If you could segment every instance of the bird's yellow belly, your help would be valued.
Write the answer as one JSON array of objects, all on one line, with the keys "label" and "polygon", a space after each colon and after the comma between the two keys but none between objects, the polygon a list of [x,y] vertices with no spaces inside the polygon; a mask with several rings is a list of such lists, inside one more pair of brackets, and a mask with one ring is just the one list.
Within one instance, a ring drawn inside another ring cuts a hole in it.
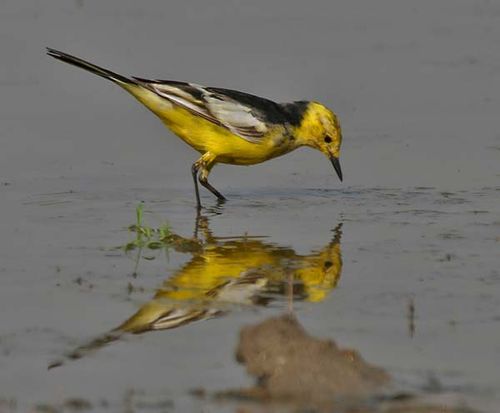
[{"label": "bird's yellow belly", "polygon": [[209,121],[194,115],[183,109],[175,107],[167,116],[162,116],[162,120],[167,127],[189,145],[202,154],[208,152],[212,153],[215,157],[215,162],[237,165],[250,165],[262,162],[274,157],[283,154],[289,150],[282,151],[283,148],[277,148],[274,144],[271,136],[263,138],[262,142],[256,143],[250,142],[240,137],[235,135],[225,128],[216,125]]}]

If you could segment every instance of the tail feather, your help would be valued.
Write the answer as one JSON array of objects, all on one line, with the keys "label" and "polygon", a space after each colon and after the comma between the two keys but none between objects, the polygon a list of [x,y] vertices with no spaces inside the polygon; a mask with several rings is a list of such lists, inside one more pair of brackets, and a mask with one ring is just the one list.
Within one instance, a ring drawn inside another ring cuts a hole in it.
[{"label": "tail feather", "polygon": [[47,54],[57,59],[89,71],[95,74],[114,82],[120,83],[133,84],[138,84],[134,80],[118,74],[111,71],[88,62],[76,57],[51,48],[47,48]]}]

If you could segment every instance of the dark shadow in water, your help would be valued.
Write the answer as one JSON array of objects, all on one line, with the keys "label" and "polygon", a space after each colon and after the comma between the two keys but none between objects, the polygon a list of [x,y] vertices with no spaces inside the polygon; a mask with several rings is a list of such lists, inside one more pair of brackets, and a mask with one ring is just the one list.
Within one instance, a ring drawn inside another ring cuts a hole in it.
[{"label": "dark shadow in water", "polygon": [[242,328],[236,350],[236,360],[244,365],[249,375],[255,378],[255,386],[243,389],[233,389],[216,393],[215,397],[220,400],[252,401],[262,403],[279,402],[305,409],[313,407],[318,408],[334,408],[334,402],[343,399],[342,405],[346,407],[347,400],[355,400],[366,399],[380,393],[389,382],[389,376],[383,369],[369,364],[354,349],[340,349],[333,340],[320,339],[310,336],[293,315],[288,314],[280,317],[273,317],[253,325]]},{"label": "dark shadow in water", "polygon": [[415,302],[412,296],[408,299],[407,310],[407,315],[408,333],[410,338],[413,338],[415,334],[416,329],[416,325],[415,321],[416,317],[416,311]]},{"label": "dark shadow in water", "polygon": [[[192,259],[167,278],[151,300],[143,305],[137,312],[112,331],[99,337],[67,354],[64,359],[79,359],[87,354],[121,338],[125,334],[137,334],[156,330],[173,329],[195,321],[221,316],[233,310],[267,305],[276,300],[286,300],[291,311],[293,300],[320,302],[335,288],[341,276],[342,262],[340,245],[342,223],[333,228],[333,237],[325,246],[306,255],[297,254],[293,249],[267,242],[263,236],[244,235],[231,237],[217,237],[210,231],[208,217],[198,215],[195,226],[195,237],[187,238],[170,232],[166,241],[170,248],[178,252],[191,255]],[[50,364],[49,368],[60,366],[64,360],[58,360]]]},{"label": "dark shadow in water", "polygon": [[[253,325],[242,327],[236,351],[236,360],[245,366],[247,373],[255,379],[254,387],[227,390],[217,392],[211,396],[217,400],[236,403],[235,411],[249,413],[267,411],[361,413],[473,413],[459,401],[451,399],[449,394],[413,394],[397,392],[390,387],[391,381],[387,372],[380,367],[372,365],[365,361],[355,349],[341,348],[331,339],[319,339],[309,335],[293,315],[288,314],[280,317],[273,317]],[[207,394],[203,389],[199,389],[192,394],[200,396]]]}]

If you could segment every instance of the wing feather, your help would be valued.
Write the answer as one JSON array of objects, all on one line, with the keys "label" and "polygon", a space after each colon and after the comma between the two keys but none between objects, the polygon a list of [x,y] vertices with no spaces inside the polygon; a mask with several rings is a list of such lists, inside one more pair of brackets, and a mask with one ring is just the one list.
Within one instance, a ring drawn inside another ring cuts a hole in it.
[{"label": "wing feather", "polygon": [[172,81],[154,81],[137,78],[133,78],[162,97],[219,126],[224,127],[236,135],[252,143],[258,143],[268,130],[265,113],[259,108],[251,104],[251,98],[259,99],[270,104],[277,105],[270,101],[244,94],[245,98],[242,102],[235,93],[224,93],[224,89],[207,88],[191,83]]}]

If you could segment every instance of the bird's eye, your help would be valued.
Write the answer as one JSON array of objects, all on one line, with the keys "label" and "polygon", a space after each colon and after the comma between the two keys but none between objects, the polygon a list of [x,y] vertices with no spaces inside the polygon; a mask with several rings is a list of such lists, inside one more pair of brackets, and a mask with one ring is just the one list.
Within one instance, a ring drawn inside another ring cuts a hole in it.
[{"label": "bird's eye", "polygon": [[332,138],[330,136],[326,136],[324,139],[325,144],[326,143],[330,143],[332,142]]}]

